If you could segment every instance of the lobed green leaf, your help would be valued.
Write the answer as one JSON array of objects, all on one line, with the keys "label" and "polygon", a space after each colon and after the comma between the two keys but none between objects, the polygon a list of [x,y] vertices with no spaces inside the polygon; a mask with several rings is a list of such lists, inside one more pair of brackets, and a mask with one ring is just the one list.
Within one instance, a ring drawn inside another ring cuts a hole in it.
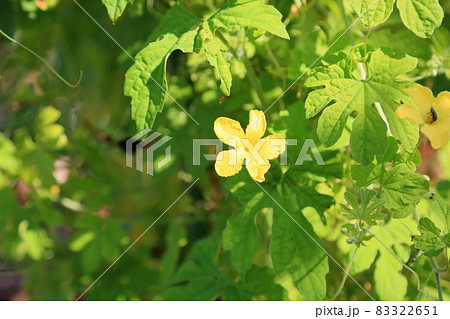
[{"label": "lobed green leaf", "polygon": [[384,49],[379,49],[368,54],[367,74],[362,74],[360,79],[354,77],[352,73],[353,63],[343,55],[337,56],[338,61],[331,65],[318,67],[312,70],[311,76],[306,80],[305,86],[317,88],[309,94],[306,101],[307,118],[314,116],[323,110],[319,119],[317,131],[320,140],[327,147],[332,146],[340,137],[350,115],[356,110],[357,114],[352,126],[351,143],[352,153],[355,159],[365,166],[371,163],[375,155],[380,155],[384,153],[387,147],[386,126],[382,122],[380,115],[375,112],[374,103],[379,103],[386,117],[393,136],[400,141],[407,151],[413,151],[418,138],[417,126],[396,116],[395,111],[398,105],[396,99],[408,99],[404,90],[412,85],[411,82],[398,79],[402,75],[416,67],[417,59],[404,54],[394,55]]}]

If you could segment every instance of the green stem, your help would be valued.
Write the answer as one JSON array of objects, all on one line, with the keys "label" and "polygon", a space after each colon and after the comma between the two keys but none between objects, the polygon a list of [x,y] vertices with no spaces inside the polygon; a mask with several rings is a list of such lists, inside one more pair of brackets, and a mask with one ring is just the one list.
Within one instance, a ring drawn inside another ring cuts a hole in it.
[{"label": "green stem", "polygon": [[263,90],[262,89],[259,83],[256,75],[254,71],[253,67],[248,59],[245,54],[241,57],[242,62],[243,62],[247,72],[247,74],[252,86],[256,93],[260,102],[262,108],[266,109],[268,106],[268,104],[264,96]]},{"label": "green stem", "polygon": [[443,301],[443,296],[442,289],[441,285],[440,274],[439,272],[435,272],[435,276],[436,282],[438,293],[438,297],[440,301]]},{"label": "green stem", "polygon": [[[265,41],[264,45],[269,59],[275,71],[275,76],[277,76],[280,80],[281,78],[281,83],[282,87],[286,87],[286,76],[285,74],[282,70],[281,66],[272,50],[269,45]],[[282,98],[280,101],[280,108],[282,109],[286,109],[285,103],[284,102]]]},{"label": "green stem", "polygon": [[426,135],[422,134],[421,135],[415,147],[415,149],[417,149],[423,141],[425,136]]},{"label": "green stem", "polygon": [[442,288],[441,284],[440,273],[446,271],[446,269],[444,268],[440,268],[435,261],[433,257],[429,257],[429,260],[434,272],[435,276],[437,289],[438,291],[438,295],[439,301],[443,301],[443,297]]},{"label": "green stem", "polygon": [[[281,66],[275,56],[272,50],[269,45],[265,41],[264,46],[268,55],[268,57],[270,61],[274,67],[275,69],[280,70],[281,68]],[[283,78],[285,78],[284,72],[282,75]]]},{"label": "green stem", "polygon": [[40,61],[57,77],[64,83],[68,86],[72,88],[76,88],[79,84],[81,82],[82,76],[82,71],[80,71],[80,76],[78,80],[74,85],[70,83],[66,80],[50,65],[41,57],[35,52],[29,48],[14,39],[6,34],[3,30],[0,29],[0,34],[15,44],[19,46],[27,51],[37,58]]},{"label": "green stem", "polygon": [[354,252],[350,261],[347,267],[343,278],[337,290],[333,296],[331,300],[333,301],[338,297],[342,290],[348,277],[348,274],[353,264],[356,254],[358,250],[358,248],[356,245]]},{"label": "green stem", "polygon": [[418,284],[417,288],[420,292],[421,288],[420,279],[417,273],[411,268],[407,265],[386,245],[374,234],[368,229],[366,227],[366,231],[370,234],[387,250],[401,265],[412,273],[416,278],[418,282]]},{"label": "green stem", "polygon": [[[365,42],[366,50],[367,52],[368,43],[368,39],[371,33],[371,30],[370,17],[367,19],[368,23],[368,31],[365,37]],[[367,0],[365,0],[366,8],[368,8],[368,5]]]},{"label": "green stem", "polygon": [[243,62],[247,73],[248,78],[252,87],[255,91],[257,95],[260,102],[262,108],[266,109],[268,105],[266,100],[262,89],[258,81],[257,77],[255,73],[252,65],[248,59],[244,50],[238,54],[238,53],[235,49],[226,39],[220,32],[215,33],[219,38],[227,47],[234,56]]},{"label": "green stem", "polygon": [[355,44],[354,39],[350,26],[351,26],[347,16],[345,12],[345,10],[343,0],[340,0],[339,2],[339,6],[341,13],[342,16],[348,30],[348,34],[349,34],[350,41],[353,47]]},{"label": "green stem", "polygon": [[423,288],[418,293],[414,301],[418,301],[423,293],[425,291],[426,291],[427,295],[425,296],[429,296],[429,294],[428,290],[425,290],[425,286],[426,287],[429,281],[434,274],[434,272],[433,270],[423,283]]}]

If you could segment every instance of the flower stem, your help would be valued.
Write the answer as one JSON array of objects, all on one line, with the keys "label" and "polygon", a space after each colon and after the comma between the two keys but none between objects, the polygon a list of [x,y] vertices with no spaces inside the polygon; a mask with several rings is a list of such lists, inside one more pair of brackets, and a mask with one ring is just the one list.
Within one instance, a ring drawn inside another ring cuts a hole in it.
[{"label": "flower stem", "polygon": [[257,95],[260,102],[260,106],[265,109],[268,105],[266,100],[262,89],[259,83],[255,72],[251,63],[248,59],[244,50],[238,53],[236,50],[219,31],[216,34],[219,38],[227,47],[234,56],[239,59],[243,63],[247,73],[248,78],[252,87],[255,91]]},{"label": "flower stem", "polygon": [[4,31],[0,29],[0,34],[2,35],[10,41],[24,49],[30,53],[34,56],[48,68],[54,75],[60,79],[63,83],[72,88],[76,88],[79,84],[81,82],[82,76],[82,71],[80,71],[80,76],[78,80],[74,85],[70,83],[66,80],[46,61],[35,52],[26,46],[7,35]]}]

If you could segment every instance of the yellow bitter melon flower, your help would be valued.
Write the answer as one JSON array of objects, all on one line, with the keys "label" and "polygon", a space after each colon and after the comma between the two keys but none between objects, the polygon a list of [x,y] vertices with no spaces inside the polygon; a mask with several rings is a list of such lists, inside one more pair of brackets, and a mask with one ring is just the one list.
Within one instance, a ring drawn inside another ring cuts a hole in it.
[{"label": "yellow bitter melon flower", "polygon": [[446,91],[439,93],[437,97],[434,97],[432,92],[429,88],[419,85],[415,85],[407,90],[406,93],[411,96],[417,108],[406,104],[399,106],[396,111],[397,116],[403,119],[406,119],[421,126],[421,132],[430,140],[432,148],[437,149],[443,147],[448,143],[450,136],[450,92]]},{"label": "yellow bitter melon flower", "polygon": [[279,134],[270,135],[264,138],[262,138],[266,130],[266,119],[263,111],[251,110],[249,116],[249,124],[244,132],[239,122],[225,117],[219,117],[214,124],[214,131],[218,138],[224,143],[235,148],[218,153],[215,165],[216,172],[219,176],[226,177],[232,176],[238,173],[242,168],[244,160],[250,176],[257,182],[263,182],[265,173],[269,170],[270,166],[269,160],[274,159],[286,150],[286,140]]}]

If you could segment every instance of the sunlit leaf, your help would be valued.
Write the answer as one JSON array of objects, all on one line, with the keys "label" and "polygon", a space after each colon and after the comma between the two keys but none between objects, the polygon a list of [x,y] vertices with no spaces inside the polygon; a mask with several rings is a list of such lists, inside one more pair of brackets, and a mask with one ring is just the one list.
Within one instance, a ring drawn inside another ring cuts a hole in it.
[{"label": "sunlit leaf", "polygon": [[417,60],[404,54],[393,55],[385,50],[379,49],[369,54],[367,65],[367,79],[358,79],[353,76],[351,63],[345,55],[340,56],[335,64],[315,68],[305,84],[310,87],[320,87],[309,94],[306,101],[306,114],[308,118],[316,115],[323,110],[318,123],[317,133],[322,143],[326,146],[332,146],[340,137],[350,115],[354,111],[359,112],[352,126],[351,147],[354,158],[365,166],[370,164],[375,155],[383,154],[387,146],[386,127],[373,107],[375,102],[380,103],[389,123],[390,130],[396,139],[400,140],[407,151],[412,151],[415,146],[418,136],[417,127],[408,121],[401,121],[394,112],[398,105],[394,99],[408,98],[404,90],[413,84],[408,81],[400,80],[399,76],[411,70],[416,66]]},{"label": "sunlit leaf", "polygon": [[439,4],[438,0],[397,0],[397,6],[400,12],[400,15],[405,26],[414,32],[418,36],[423,38],[431,36],[435,28],[439,27],[442,22],[444,14],[442,8]]},{"label": "sunlit leaf", "polygon": [[108,14],[111,20],[114,22],[122,15],[125,9],[128,4],[132,4],[135,0],[102,0],[102,2],[105,6],[107,9]]},{"label": "sunlit leaf", "polygon": [[392,13],[395,0],[351,0],[351,4],[354,9],[358,15],[361,16],[361,21],[365,27],[374,27],[386,21]]}]

